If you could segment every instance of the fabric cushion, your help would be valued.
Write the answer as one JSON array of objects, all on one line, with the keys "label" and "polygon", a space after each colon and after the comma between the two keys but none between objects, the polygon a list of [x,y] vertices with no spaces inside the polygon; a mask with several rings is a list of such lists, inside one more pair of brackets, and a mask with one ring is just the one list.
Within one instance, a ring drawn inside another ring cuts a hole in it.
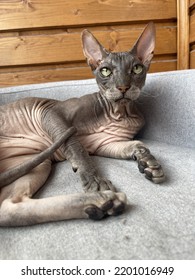
[{"label": "fabric cushion", "polygon": [[[0,228],[0,259],[195,259],[195,221],[194,217],[195,201],[194,175],[195,165],[194,111],[195,105],[194,89],[195,71],[179,71],[175,72],[148,75],[147,83],[143,91],[143,95],[138,103],[144,114],[147,121],[145,128],[139,135],[162,164],[167,178],[166,182],[161,185],[156,185],[146,179],[138,170],[136,162],[130,161],[96,157],[92,157],[101,173],[111,180],[118,190],[127,193],[129,204],[125,213],[120,216],[112,217],[96,222],[89,220],[74,220],[50,223],[26,227],[6,228]],[[26,96],[39,96],[60,99],[64,99],[96,91],[97,87],[94,80],[65,82],[10,88],[0,90],[0,100],[1,104]],[[82,191],[79,175],[73,173],[70,165],[67,161],[53,165],[52,173],[45,185],[35,197],[39,198]]]}]

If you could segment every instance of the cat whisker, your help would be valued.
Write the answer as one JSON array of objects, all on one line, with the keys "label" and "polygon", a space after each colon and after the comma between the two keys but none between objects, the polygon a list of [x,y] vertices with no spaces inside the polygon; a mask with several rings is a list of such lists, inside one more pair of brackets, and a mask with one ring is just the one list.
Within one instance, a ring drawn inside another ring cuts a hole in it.
[{"label": "cat whisker", "polygon": [[157,98],[161,95],[153,92],[151,92],[144,90],[145,91],[141,90],[141,92],[140,97],[147,98]]},{"label": "cat whisker", "polygon": [[136,101],[137,104],[143,104],[144,102],[144,100],[149,99],[156,99],[161,95],[159,94],[155,94],[157,93],[147,91],[145,90],[141,90],[141,93],[139,97]]}]

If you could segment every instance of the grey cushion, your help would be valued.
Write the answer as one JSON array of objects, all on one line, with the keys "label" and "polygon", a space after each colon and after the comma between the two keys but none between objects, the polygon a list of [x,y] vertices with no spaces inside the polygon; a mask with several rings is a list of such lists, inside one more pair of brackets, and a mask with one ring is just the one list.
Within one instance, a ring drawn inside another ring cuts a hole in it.
[{"label": "grey cushion", "polygon": [[[112,181],[119,190],[126,193],[129,201],[129,206],[126,212],[120,216],[110,218],[97,222],[86,220],[72,220],[25,227],[11,228],[0,228],[0,259],[195,259],[195,253],[195,129],[195,90],[194,86],[195,76],[195,70],[149,74],[141,97],[138,104],[145,116],[147,122],[145,127],[139,135],[162,164],[168,179],[163,185],[155,185],[146,179],[138,171],[136,163],[132,161],[118,160],[106,158],[94,157],[95,162],[101,173]],[[37,96],[60,99],[64,99],[96,91],[97,87],[94,80],[86,80],[83,81],[64,82],[0,89],[0,103],[3,104],[25,96]],[[37,197],[44,197],[81,191],[81,185],[78,175],[73,173],[68,162],[53,164],[52,173],[44,187],[38,192]]]}]

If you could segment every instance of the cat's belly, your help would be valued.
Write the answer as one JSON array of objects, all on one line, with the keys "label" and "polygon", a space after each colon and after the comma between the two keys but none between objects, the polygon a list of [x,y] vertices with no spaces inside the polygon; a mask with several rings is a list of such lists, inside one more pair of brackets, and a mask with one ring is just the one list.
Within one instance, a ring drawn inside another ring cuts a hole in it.
[{"label": "cat's belly", "polygon": [[125,138],[119,137],[117,137],[113,135],[110,135],[106,133],[102,132],[103,133],[98,133],[87,135],[78,136],[81,143],[87,151],[91,154],[95,154],[96,150],[97,150],[101,147],[112,142],[125,141],[130,140]]},{"label": "cat's belly", "polygon": [[18,102],[17,106],[15,105],[16,103],[0,107],[0,172],[4,171],[11,167],[16,166],[25,160],[30,158],[51,146],[52,141],[42,128],[40,124],[41,113],[44,108],[41,102],[35,104],[34,108],[28,107],[28,103],[22,100]]}]

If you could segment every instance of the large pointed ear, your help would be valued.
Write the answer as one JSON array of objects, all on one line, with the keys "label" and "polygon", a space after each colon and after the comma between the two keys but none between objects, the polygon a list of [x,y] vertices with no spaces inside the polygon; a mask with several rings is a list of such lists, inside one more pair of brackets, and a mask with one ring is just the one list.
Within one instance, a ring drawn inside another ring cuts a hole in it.
[{"label": "large pointed ear", "polygon": [[139,38],[138,39],[136,43],[132,49],[131,52],[132,53],[137,56],[137,57],[148,69],[152,59],[155,46],[155,27],[153,22],[150,22],[146,27]]},{"label": "large pointed ear", "polygon": [[91,66],[92,70],[95,70],[100,64],[108,54],[108,53],[93,35],[88,30],[84,30],[82,33],[82,40],[83,50],[84,54],[87,59],[89,65]]}]

